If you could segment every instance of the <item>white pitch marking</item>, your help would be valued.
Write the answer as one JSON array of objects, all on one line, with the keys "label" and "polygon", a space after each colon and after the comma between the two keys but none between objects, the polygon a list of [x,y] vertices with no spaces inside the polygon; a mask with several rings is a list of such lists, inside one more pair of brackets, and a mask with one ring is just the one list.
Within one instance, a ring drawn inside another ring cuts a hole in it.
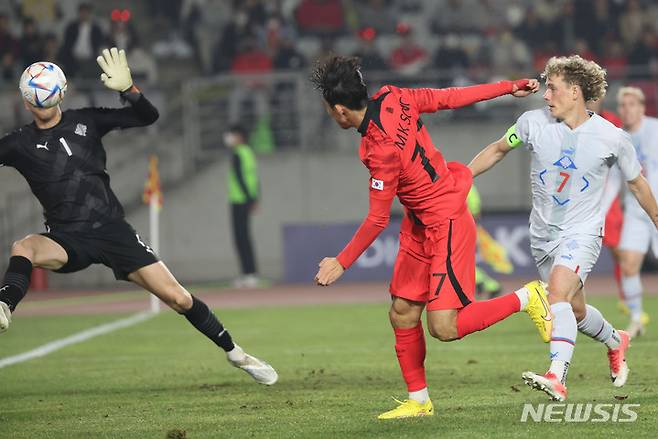
[{"label": "white pitch marking", "polygon": [[9,366],[44,356],[68,346],[85,341],[97,336],[102,335],[124,328],[131,326],[146,320],[157,314],[150,312],[139,313],[127,318],[100,325],[80,332],[64,338],[47,343],[32,350],[12,356],[4,358],[0,358],[0,369]]}]

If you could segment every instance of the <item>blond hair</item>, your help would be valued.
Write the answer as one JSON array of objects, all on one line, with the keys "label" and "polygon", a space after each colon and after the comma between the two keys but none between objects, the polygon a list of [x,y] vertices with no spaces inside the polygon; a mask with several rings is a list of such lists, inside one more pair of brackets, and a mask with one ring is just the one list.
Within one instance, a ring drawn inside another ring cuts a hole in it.
[{"label": "blond hair", "polygon": [[552,76],[561,76],[567,84],[580,86],[585,102],[594,101],[603,98],[605,95],[607,86],[606,77],[606,70],[599,66],[596,62],[584,59],[578,55],[573,55],[568,57],[551,57],[547,63],[544,71],[541,75],[543,79],[547,79]]},{"label": "blond hair", "polygon": [[629,86],[625,86],[620,89],[617,94],[617,102],[621,101],[622,97],[626,95],[630,95],[635,97],[641,102],[639,103],[645,104],[645,96],[643,92],[640,88],[636,87]]}]

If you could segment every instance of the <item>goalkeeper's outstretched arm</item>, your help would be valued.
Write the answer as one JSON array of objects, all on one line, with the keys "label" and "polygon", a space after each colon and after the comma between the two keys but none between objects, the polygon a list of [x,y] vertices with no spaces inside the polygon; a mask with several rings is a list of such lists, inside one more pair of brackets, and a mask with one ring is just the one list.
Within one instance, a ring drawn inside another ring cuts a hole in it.
[{"label": "goalkeeper's outstretched arm", "polygon": [[95,108],[90,114],[95,120],[101,136],[115,128],[126,128],[144,126],[154,123],[159,117],[158,111],[133,83],[125,52],[114,47],[102,51],[101,55],[97,57],[97,62],[103,72],[99,77],[106,87],[120,93],[122,100],[129,102],[130,106],[119,109]]}]

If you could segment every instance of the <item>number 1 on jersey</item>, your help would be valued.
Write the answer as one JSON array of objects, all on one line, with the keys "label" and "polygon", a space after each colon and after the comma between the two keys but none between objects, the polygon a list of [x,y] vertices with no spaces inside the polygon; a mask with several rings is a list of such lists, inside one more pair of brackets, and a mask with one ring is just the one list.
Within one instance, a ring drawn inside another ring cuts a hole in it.
[{"label": "number 1 on jersey", "polygon": [[560,172],[559,176],[563,177],[563,180],[559,186],[557,190],[558,193],[560,193],[563,189],[566,183],[570,177],[570,174],[564,172]]},{"label": "number 1 on jersey", "polygon": [[72,152],[69,146],[66,141],[63,137],[60,137],[59,140],[60,142],[63,146],[66,152],[69,157],[72,156]]}]

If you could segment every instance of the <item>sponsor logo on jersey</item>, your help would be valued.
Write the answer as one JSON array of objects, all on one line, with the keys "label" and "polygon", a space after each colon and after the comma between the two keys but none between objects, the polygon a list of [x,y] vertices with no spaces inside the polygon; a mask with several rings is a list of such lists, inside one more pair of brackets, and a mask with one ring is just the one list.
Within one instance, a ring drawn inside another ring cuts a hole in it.
[{"label": "sponsor logo on jersey", "polygon": [[79,123],[78,123],[75,130],[75,134],[82,136],[86,136],[87,128],[87,126],[83,124]]},{"label": "sponsor logo on jersey", "polygon": [[371,187],[376,190],[383,191],[384,189],[384,183],[382,180],[378,180],[373,178],[372,179]]},{"label": "sponsor logo on jersey", "polygon": [[45,149],[49,151],[49,147],[48,149],[47,144],[49,142],[45,142],[45,144],[36,144],[36,148],[39,149]]}]

